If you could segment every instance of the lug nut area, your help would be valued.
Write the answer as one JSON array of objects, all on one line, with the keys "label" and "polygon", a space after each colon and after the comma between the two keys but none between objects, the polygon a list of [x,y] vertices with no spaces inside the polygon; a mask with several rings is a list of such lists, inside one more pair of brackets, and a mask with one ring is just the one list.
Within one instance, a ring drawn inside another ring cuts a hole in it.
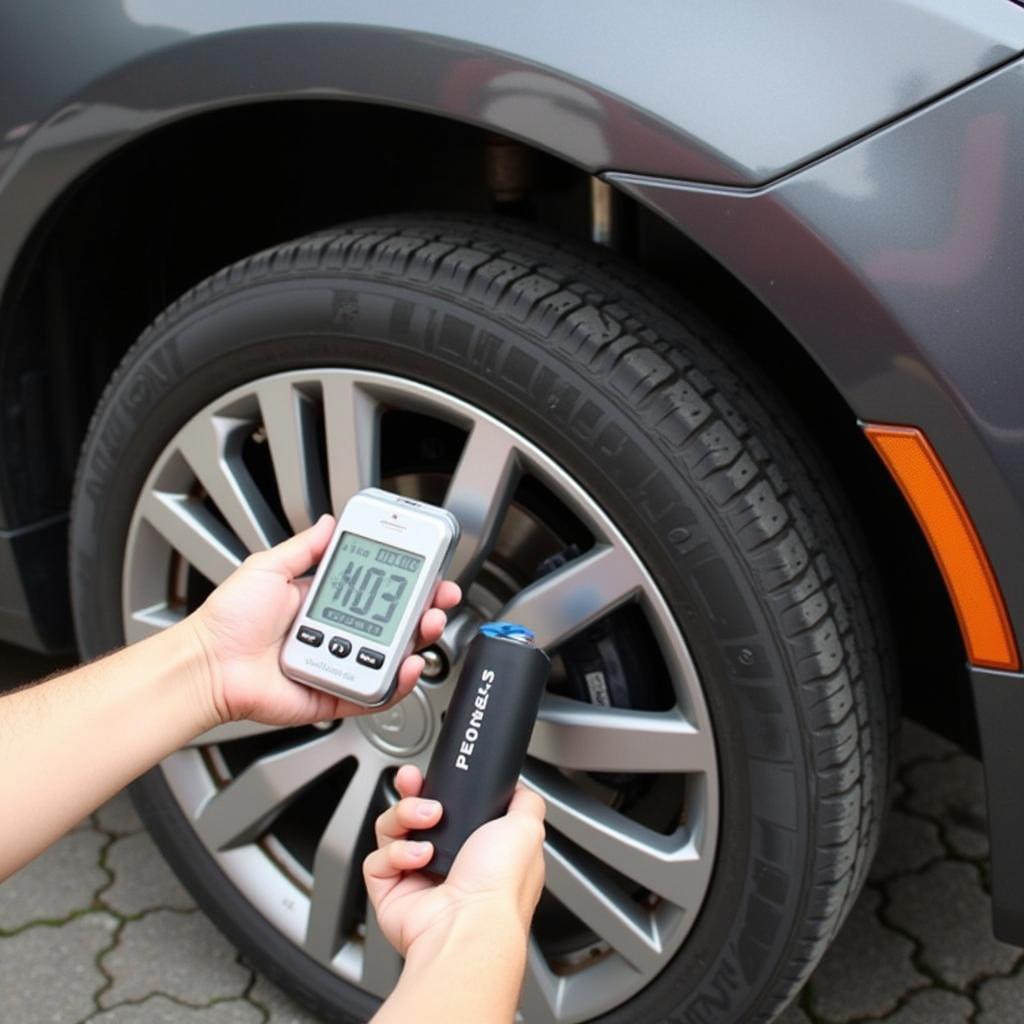
[{"label": "lug nut area", "polygon": [[422,674],[423,679],[431,681],[439,681],[447,672],[447,661],[444,655],[435,647],[431,647],[419,652],[424,660],[424,668]]}]

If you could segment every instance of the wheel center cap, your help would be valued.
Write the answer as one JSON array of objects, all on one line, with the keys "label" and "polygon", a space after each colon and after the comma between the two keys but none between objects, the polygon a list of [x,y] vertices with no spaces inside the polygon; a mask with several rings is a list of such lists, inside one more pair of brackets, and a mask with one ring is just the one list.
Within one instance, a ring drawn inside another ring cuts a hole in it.
[{"label": "wheel center cap", "polygon": [[359,726],[369,740],[377,747],[391,754],[410,755],[422,750],[430,740],[433,730],[433,713],[421,690],[417,688],[399,703],[383,711],[357,718]]}]

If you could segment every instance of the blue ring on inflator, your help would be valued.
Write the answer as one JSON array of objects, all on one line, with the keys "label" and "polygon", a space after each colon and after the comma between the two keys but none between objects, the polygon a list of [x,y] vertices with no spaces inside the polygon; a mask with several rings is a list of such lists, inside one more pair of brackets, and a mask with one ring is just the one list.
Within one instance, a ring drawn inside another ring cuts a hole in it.
[{"label": "blue ring on inflator", "polygon": [[501,638],[524,639],[532,642],[535,638],[534,632],[527,627],[515,623],[498,621],[486,623],[480,626],[478,631],[482,635],[494,638]]}]

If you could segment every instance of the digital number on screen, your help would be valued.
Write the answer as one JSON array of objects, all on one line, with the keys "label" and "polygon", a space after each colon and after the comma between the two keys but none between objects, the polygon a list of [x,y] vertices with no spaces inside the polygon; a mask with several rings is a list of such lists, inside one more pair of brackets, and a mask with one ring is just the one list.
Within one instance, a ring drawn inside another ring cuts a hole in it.
[{"label": "digital number on screen", "polygon": [[310,616],[324,623],[335,625],[384,645],[391,642],[414,588],[414,583],[424,561],[423,557],[355,534],[344,532],[309,610]]}]

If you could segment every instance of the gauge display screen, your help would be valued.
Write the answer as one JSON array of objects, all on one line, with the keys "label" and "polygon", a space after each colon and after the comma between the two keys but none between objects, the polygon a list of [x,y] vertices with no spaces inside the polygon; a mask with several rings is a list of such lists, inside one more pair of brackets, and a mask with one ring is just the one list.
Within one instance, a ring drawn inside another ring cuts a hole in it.
[{"label": "gauge display screen", "polygon": [[422,556],[349,532],[343,532],[308,612],[309,616],[328,625],[334,625],[383,645],[390,644],[407,605],[424,562]]}]

